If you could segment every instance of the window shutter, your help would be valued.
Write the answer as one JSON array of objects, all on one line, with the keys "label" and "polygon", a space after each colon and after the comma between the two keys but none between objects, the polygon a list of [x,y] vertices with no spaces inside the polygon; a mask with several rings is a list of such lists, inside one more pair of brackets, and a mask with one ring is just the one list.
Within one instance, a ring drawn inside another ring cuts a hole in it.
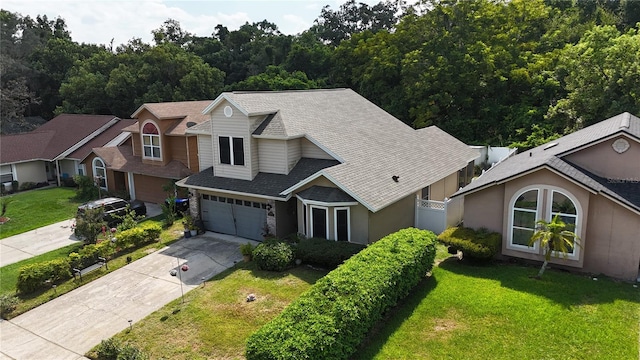
[{"label": "window shutter", "polygon": [[222,164],[231,164],[230,144],[229,137],[219,137],[220,160]]},{"label": "window shutter", "polygon": [[244,155],[243,138],[233,138],[233,164],[236,165],[244,165]]}]

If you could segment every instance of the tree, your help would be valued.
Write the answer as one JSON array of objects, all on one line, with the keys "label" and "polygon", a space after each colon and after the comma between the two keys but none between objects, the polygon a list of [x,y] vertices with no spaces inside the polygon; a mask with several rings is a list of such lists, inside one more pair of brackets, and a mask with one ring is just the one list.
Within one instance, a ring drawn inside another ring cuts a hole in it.
[{"label": "tree", "polygon": [[231,90],[302,90],[318,88],[318,84],[314,81],[309,79],[304,72],[296,71],[290,73],[278,66],[268,66],[265,72],[260,74],[251,76],[244,80],[227,87]]},{"label": "tree", "polygon": [[83,239],[86,244],[95,244],[100,233],[107,224],[104,220],[104,207],[97,207],[95,208],[89,208],[85,209],[81,216],[77,216],[74,233],[78,239]]},{"label": "tree", "polygon": [[533,246],[537,241],[543,249],[545,258],[540,270],[535,278],[541,278],[551,257],[552,254],[558,255],[561,254],[566,258],[570,249],[576,246],[580,246],[579,242],[580,238],[574,232],[567,230],[568,226],[561,220],[559,215],[555,215],[553,219],[549,222],[545,220],[538,220],[536,230],[529,242],[529,246]]}]

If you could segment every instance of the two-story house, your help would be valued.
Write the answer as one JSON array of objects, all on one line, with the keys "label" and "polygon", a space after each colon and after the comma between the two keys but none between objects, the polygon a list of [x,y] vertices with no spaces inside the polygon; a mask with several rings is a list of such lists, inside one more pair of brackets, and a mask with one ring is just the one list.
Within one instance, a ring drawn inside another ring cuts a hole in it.
[{"label": "two-story house", "polygon": [[159,103],[144,103],[131,115],[136,122],[122,130],[131,135],[131,142],[121,146],[107,146],[93,149],[93,154],[86,159],[88,175],[97,178],[102,189],[110,191],[127,193],[131,198],[154,203],[163,203],[168,195],[165,191],[166,185],[199,171],[198,148],[196,136],[185,132],[190,127],[206,121],[208,116],[203,115],[203,111],[212,101],[194,101]]},{"label": "two-story house", "polygon": [[200,172],[176,183],[190,190],[192,204],[199,205],[199,209],[192,209],[203,221],[207,230],[260,240],[266,232],[281,237],[294,233],[340,241],[370,243],[396,230],[414,225],[416,199],[429,195],[431,199],[441,200],[457,191],[459,173],[465,174],[479,153],[436,127],[414,130],[350,89],[323,89],[325,90],[266,92],[228,92],[222,94],[203,110],[209,120],[186,130],[187,134],[197,135]]},{"label": "two-story house", "polygon": [[553,263],[596,274],[602,273],[613,277],[634,280],[639,277],[640,257],[640,119],[628,113],[623,113],[507,159],[455,194],[455,198],[464,196],[464,226],[475,228],[483,227],[503,234],[502,254],[508,256],[543,261],[543,251],[538,244],[530,246],[529,241],[536,229],[536,221],[541,219],[549,221],[557,215],[581,238],[580,245],[571,248],[567,258],[552,258]]}]

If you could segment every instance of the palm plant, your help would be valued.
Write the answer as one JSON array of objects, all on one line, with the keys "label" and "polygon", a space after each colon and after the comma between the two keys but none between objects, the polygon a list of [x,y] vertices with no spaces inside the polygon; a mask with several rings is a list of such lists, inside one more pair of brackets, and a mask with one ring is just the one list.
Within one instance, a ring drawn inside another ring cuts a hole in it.
[{"label": "palm plant", "polygon": [[574,232],[567,230],[567,224],[560,219],[559,215],[555,215],[553,219],[549,222],[545,220],[538,220],[536,223],[536,230],[530,240],[529,245],[532,246],[538,241],[545,252],[545,259],[539,272],[536,278],[541,278],[551,257],[551,253],[562,254],[565,259],[572,247],[581,245],[579,244],[580,238]]}]

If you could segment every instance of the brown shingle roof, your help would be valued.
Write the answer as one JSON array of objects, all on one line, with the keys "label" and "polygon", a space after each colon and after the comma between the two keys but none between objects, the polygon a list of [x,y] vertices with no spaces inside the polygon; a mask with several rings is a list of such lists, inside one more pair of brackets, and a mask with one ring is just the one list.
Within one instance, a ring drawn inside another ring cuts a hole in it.
[{"label": "brown shingle roof", "polygon": [[97,147],[101,147],[105,145],[114,139],[122,133],[124,128],[136,123],[136,121],[131,119],[119,119],[118,123],[115,124],[67,156],[67,158],[80,160],[81,161],[85,159],[92,151],[92,149]]},{"label": "brown shingle roof", "polygon": [[[164,134],[167,135],[184,135],[187,128],[187,123],[192,122],[199,124],[209,119],[208,115],[203,115],[202,112],[213,100],[205,100],[203,101],[191,101],[175,102],[153,103],[146,103],[141,106],[132,114],[132,118],[140,120],[146,120],[137,118],[141,111],[146,109],[148,111],[159,120],[179,120],[175,125]],[[139,132],[140,129],[132,127],[126,131]]]},{"label": "brown shingle roof", "polygon": [[180,162],[175,160],[170,162],[164,166],[157,166],[143,163],[141,158],[133,155],[131,146],[119,146],[117,147],[105,147],[92,149],[95,154],[105,161],[105,164],[109,169],[119,171],[170,179],[181,179],[193,174],[188,168]]},{"label": "brown shingle roof", "polygon": [[9,163],[33,160],[34,159],[53,160],[80,142],[104,128],[117,118],[111,115],[96,115],[62,114],[49,121],[30,133],[6,136],[2,136],[0,142],[2,157],[0,161],[4,163]]}]

